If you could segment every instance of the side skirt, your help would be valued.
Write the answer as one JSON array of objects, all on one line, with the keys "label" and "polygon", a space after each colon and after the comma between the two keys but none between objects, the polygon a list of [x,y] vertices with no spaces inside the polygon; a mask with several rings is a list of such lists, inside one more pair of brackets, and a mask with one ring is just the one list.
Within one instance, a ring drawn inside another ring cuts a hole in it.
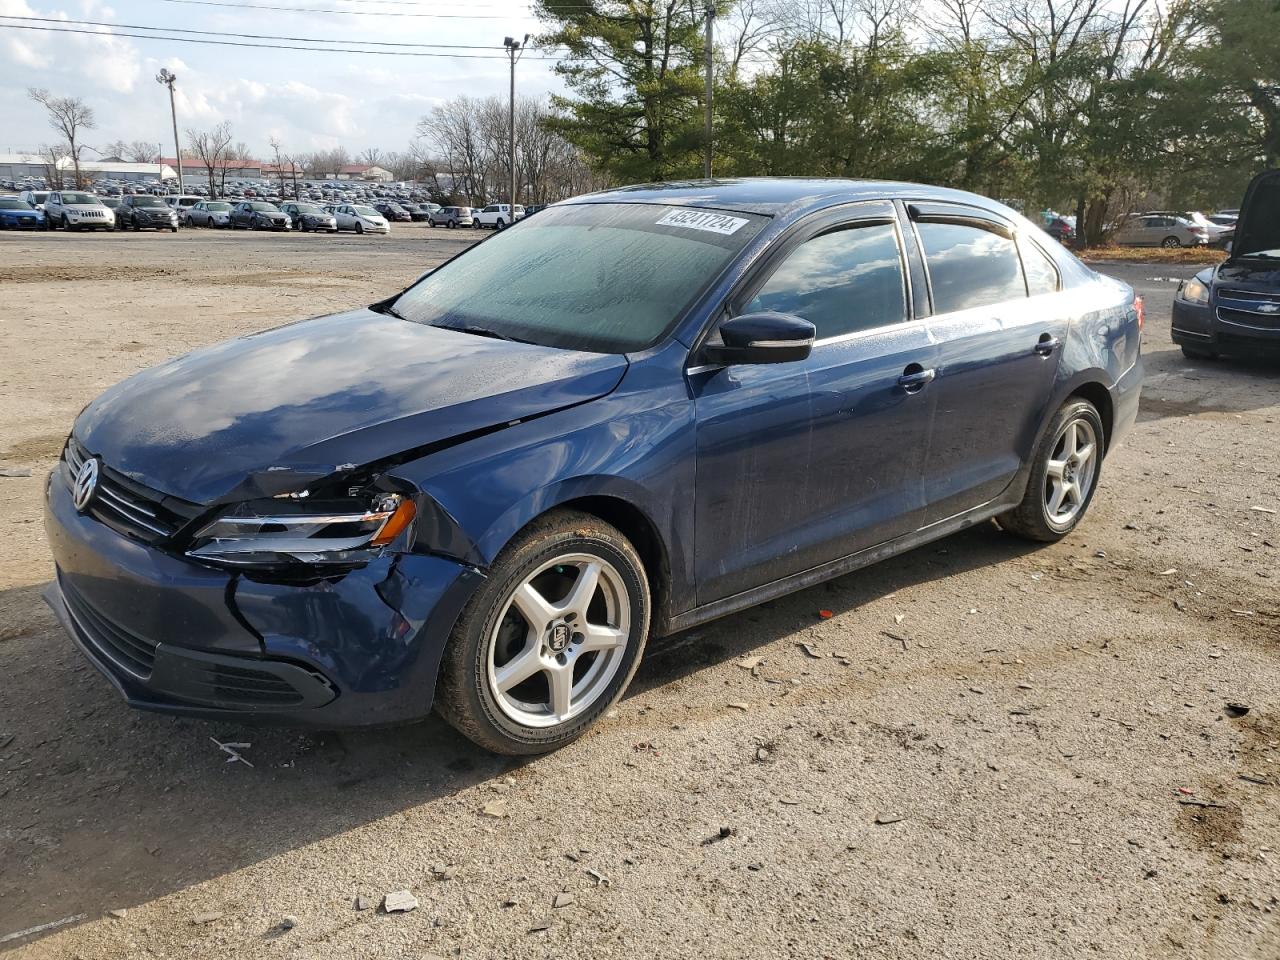
[{"label": "side skirt", "polygon": [[1015,482],[998,498],[964,513],[939,521],[898,538],[741,593],[712,602],[666,619],[661,632],[664,635],[688,629],[846,574],[952,534],[985,521],[1016,506],[1020,501],[1025,484]]}]

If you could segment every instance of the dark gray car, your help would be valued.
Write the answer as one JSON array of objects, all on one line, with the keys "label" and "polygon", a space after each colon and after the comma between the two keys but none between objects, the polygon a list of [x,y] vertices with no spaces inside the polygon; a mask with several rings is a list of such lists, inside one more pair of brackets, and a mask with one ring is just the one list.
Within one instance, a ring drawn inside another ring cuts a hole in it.
[{"label": "dark gray car", "polygon": [[290,218],[272,203],[265,201],[251,200],[237,203],[230,215],[230,224],[233,229],[245,228],[252,229],[290,230]]}]

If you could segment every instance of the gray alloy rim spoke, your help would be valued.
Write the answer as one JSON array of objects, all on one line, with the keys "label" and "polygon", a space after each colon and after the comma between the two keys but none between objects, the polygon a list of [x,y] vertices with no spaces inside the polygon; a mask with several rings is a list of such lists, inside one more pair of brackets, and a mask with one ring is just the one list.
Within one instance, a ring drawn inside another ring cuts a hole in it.
[{"label": "gray alloy rim spoke", "polygon": [[1070,523],[1084,507],[1093,485],[1097,469],[1097,437],[1093,427],[1087,420],[1077,419],[1067,423],[1057,437],[1046,465],[1045,510],[1050,521],[1059,525]]},{"label": "gray alloy rim spoke", "polygon": [[[609,562],[590,554],[567,554],[544,563],[525,578],[509,595],[488,638],[487,667],[490,692],[501,711],[514,721],[532,727],[548,727],[568,721],[592,707],[605,694],[621,666],[630,635],[630,604],[623,578]],[[512,611],[524,621],[526,632],[523,647],[500,663],[500,631]],[[574,578],[564,595],[552,600],[535,583],[552,569],[561,576],[573,569]],[[522,686],[541,673],[543,685]]]}]

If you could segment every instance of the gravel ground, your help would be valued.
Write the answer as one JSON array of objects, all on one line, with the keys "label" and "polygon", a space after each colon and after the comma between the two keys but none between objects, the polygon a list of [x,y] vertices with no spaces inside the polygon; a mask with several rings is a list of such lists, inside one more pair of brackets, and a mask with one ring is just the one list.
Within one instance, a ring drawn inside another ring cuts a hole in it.
[{"label": "gravel ground", "polygon": [[[41,530],[41,486],[77,410],[104,387],[144,366],[210,341],[381,297],[472,239],[472,234],[398,226],[390,238],[230,235],[0,235],[0,468],[31,468],[31,478],[0,478],[0,942],[18,957],[563,958],[653,957],[1276,958],[1280,950],[1280,457],[1280,366],[1186,362],[1167,339],[1173,282],[1196,266],[1098,264],[1146,296],[1148,381],[1138,428],[1107,461],[1090,518],[1064,543],[1037,549],[985,525],[864,571],[653,645],[630,694],[595,733],[554,755],[518,763],[481,754],[438,721],[382,732],[319,735],[171,719],[129,711],[62,634],[39,597],[52,572]],[[387,915],[377,906],[392,891],[411,890],[417,910]],[[248,765],[230,761],[210,739],[245,742]]]}]

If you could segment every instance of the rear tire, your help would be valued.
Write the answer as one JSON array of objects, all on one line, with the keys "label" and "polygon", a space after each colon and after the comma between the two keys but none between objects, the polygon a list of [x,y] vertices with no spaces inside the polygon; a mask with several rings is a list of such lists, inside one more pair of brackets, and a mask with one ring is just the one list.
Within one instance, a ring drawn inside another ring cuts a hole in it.
[{"label": "rear tire", "polygon": [[480,746],[499,754],[530,755],[557,749],[580,736],[623,695],[638,665],[648,636],[651,601],[643,564],[634,547],[619,531],[595,517],[574,511],[556,510],[531,524],[504,548],[458,620],[444,655],[434,706],[449,723]]},{"label": "rear tire", "polygon": [[1038,542],[1056,542],[1074,530],[1086,513],[1095,493],[1100,475],[1105,441],[1104,427],[1097,409],[1085,399],[1071,398],[1066,401],[1053,416],[1036,452],[1026,491],[1019,505],[998,518],[1001,528],[1022,538]]},{"label": "rear tire", "polygon": [[1161,243],[1162,248],[1177,248],[1181,246],[1181,241],[1175,236],[1168,236]]}]

